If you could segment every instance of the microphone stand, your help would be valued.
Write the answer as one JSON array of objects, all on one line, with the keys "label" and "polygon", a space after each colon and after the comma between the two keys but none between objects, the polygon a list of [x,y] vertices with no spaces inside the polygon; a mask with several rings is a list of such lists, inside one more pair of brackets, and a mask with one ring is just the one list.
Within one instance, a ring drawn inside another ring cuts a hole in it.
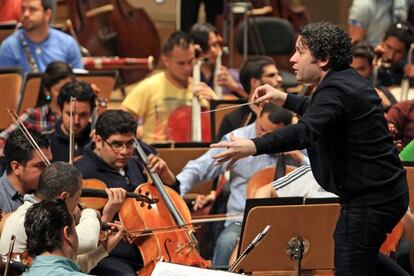
[{"label": "microphone stand", "polygon": [[271,226],[272,225],[267,225],[249,244],[236,260],[233,263],[229,268],[227,271],[229,272],[233,272],[234,270],[241,261],[242,260],[258,245],[260,241],[264,238]]}]

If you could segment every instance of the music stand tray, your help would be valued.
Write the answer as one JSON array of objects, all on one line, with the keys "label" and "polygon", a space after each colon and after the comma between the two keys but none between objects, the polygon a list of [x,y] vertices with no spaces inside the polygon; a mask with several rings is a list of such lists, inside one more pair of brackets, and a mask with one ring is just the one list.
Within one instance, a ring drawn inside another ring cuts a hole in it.
[{"label": "music stand tray", "polygon": [[243,224],[243,235],[240,237],[239,254],[250,242],[266,225],[270,224],[271,227],[267,235],[259,245],[236,266],[234,272],[281,272],[294,271],[297,269],[298,263],[296,259],[292,259],[287,252],[289,242],[296,238],[301,238],[304,240],[305,250],[302,262],[302,270],[333,270],[333,256],[334,252],[333,233],[339,215],[340,205],[335,203],[330,203],[326,204],[296,205],[270,205],[252,207],[245,216]]}]

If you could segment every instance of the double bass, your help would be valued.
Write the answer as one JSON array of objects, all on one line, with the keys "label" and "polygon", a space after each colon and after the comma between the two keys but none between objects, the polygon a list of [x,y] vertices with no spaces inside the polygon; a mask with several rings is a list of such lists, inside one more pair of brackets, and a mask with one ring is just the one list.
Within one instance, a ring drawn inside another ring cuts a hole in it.
[{"label": "double bass", "polygon": [[[197,250],[197,241],[193,233],[191,222],[191,216],[184,200],[172,189],[163,185],[161,179],[146,166],[150,177],[152,181],[139,185],[136,190],[138,193],[149,194],[160,199],[155,205],[148,209],[135,201],[129,200],[125,201],[119,213],[122,222],[129,233],[128,241],[137,245],[141,253],[144,265],[138,274],[145,276],[151,274],[157,262],[162,261],[199,267],[204,268],[210,267],[210,262],[203,259],[199,254]],[[148,165],[147,158],[143,150],[137,141],[135,141],[136,150],[143,163]],[[171,230],[159,232],[150,229],[158,229]],[[141,235],[143,231],[148,231],[145,236]],[[133,230],[137,230],[138,235],[134,235]]]},{"label": "double bass", "polygon": [[[153,23],[146,12],[142,9],[134,9],[128,4],[126,0],[67,0],[69,16],[74,25],[74,29],[80,44],[86,48],[92,56],[144,57],[153,56],[156,63],[160,54],[160,38],[156,29]],[[133,83],[143,78],[147,72],[120,71],[125,84]]]}]

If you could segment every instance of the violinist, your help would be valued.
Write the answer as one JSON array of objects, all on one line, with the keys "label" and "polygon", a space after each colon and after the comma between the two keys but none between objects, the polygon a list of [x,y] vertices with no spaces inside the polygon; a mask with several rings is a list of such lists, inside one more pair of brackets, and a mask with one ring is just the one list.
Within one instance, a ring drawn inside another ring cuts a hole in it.
[{"label": "violinist", "polygon": [[[78,204],[82,185],[81,183],[82,177],[79,171],[73,166],[67,163],[59,161],[51,164],[45,169],[40,178],[39,186],[34,195],[26,195],[24,204],[17,209],[6,221],[0,242],[0,252],[3,254],[7,253],[11,236],[16,235],[14,250],[15,253],[21,253],[25,251],[27,246],[27,239],[24,227],[27,212],[30,207],[45,200],[60,199],[64,201],[69,211],[74,214]],[[92,209],[84,209],[80,211],[80,218],[76,228],[79,244],[79,249],[77,254],[85,254],[89,257],[80,257],[78,261],[83,271],[87,272],[97,264],[99,260],[107,256],[112,247],[98,246],[100,227],[99,215],[97,211]],[[110,201],[112,200],[110,195]]]},{"label": "violinist", "polygon": [[[14,211],[23,204],[23,196],[28,193],[37,189],[40,175],[45,168],[46,167],[44,163],[20,130],[15,130],[10,136],[5,145],[2,160],[5,171],[0,179],[0,209],[4,212],[10,212]],[[49,140],[45,136],[31,130],[30,132],[48,160],[52,159]]]},{"label": "violinist", "polygon": [[[86,147],[82,158],[75,162],[75,166],[81,171],[84,178],[87,179],[92,178],[102,180],[109,188],[121,188],[129,192],[133,192],[138,185],[147,181],[147,177],[143,170],[144,166],[140,160],[133,156],[134,148],[134,141],[137,125],[136,121],[130,113],[120,110],[109,110],[102,113],[97,119],[94,140],[92,144]],[[111,252],[109,256],[102,260],[98,265],[91,273],[98,275],[136,275],[136,273],[142,266],[142,258],[140,253],[135,246],[123,241],[121,241],[115,249]],[[167,185],[174,186],[176,190],[178,188],[175,177],[164,161],[155,155],[154,149],[143,143],[141,143],[144,150],[149,156],[149,165],[151,169],[159,175],[163,182]],[[125,194],[119,196],[117,206],[109,216],[103,215],[102,220],[111,222],[113,218],[118,216],[117,212],[125,199]]]},{"label": "violinist", "polygon": [[[228,184],[230,187],[230,193],[227,208],[227,213],[243,212],[246,199],[246,187],[249,179],[256,171],[268,166],[276,165],[277,159],[277,155],[265,155],[250,157],[235,164],[230,171],[230,178]],[[283,128],[291,123],[292,117],[292,113],[284,109],[273,104],[265,105],[258,118],[255,122],[245,127],[239,128],[223,137],[221,141],[229,141],[233,135],[249,138],[258,137],[279,129]],[[195,185],[200,182],[213,179],[225,172],[226,165],[214,166],[214,160],[210,157],[223,151],[220,149],[211,149],[196,160],[189,161],[177,177],[180,182],[180,191],[183,196]],[[225,222],[225,228],[221,233],[217,241],[212,262],[214,266],[222,266],[227,265],[228,260],[240,234],[241,228],[241,221],[229,220]],[[295,165],[300,165],[308,163],[307,158],[299,151],[288,153],[288,163]],[[209,202],[203,196],[199,196],[196,200],[196,207],[201,208]]]},{"label": "violinist", "polygon": [[206,59],[206,62],[201,65],[201,76],[200,80],[210,86],[214,90],[215,85],[217,85],[224,89],[223,93],[236,95],[238,97],[243,98],[247,98],[248,95],[238,81],[239,76],[237,71],[233,69],[229,69],[222,65],[221,66],[222,48],[220,44],[219,36],[214,26],[208,23],[196,23],[191,29],[190,35],[194,39],[194,43],[199,46],[201,52],[200,57]]},{"label": "violinist", "polygon": [[[38,101],[35,107],[28,108],[19,118],[26,128],[35,130],[44,134],[49,134],[54,132],[56,122],[61,116],[61,111],[57,101],[59,92],[62,86],[68,82],[73,80],[75,76],[70,66],[64,62],[57,61],[49,63],[42,77]],[[0,133],[0,148],[4,147],[4,144],[11,132],[18,128],[14,123]]]},{"label": "violinist", "polygon": [[83,153],[83,149],[90,141],[91,125],[90,120],[96,104],[96,95],[91,85],[82,81],[75,80],[65,84],[61,89],[58,96],[57,101],[62,114],[61,119],[57,121],[54,134],[51,138],[51,148],[54,161],[69,161],[69,145],[70,119],[70,101],[73,96],[76,99],[74,103],[73,118],[74,122],[75,152],[74,157],[78,156]]},{"label": "violinist", "polygon": [[[146,79],[138,84],[125,99],[122,104],[123,109],[130,112],[144,123],[140,127],[139,135],[143,135],[143,141],[166,141],[170,139],[167,133],[167,125],[170,113],[176,109],[183,106],[190,106],[193,98],[193,91],[190,79],[192,72],[195,59],[195,49],[193,41],[187,33],[181,32],[175,32],[169,36],[162,49],[162,54],[161,59],[165,68],[165,70]],[[195,93],[202,99],[201,105],[207,108],[208,102],[204,100],[215,99],[215,92],[204,83],[200,83],[196,89]]]},{"label": "violinist", "polygon": [[[76,228],[74,219],[67,205],[62,199],[48,199],[34,205],[28,209],[24,222],[24,228],[28,238],[27,243],[28,253],[35,258],[29,270],[23,274],[28,276],[43,275],[87,275],[79,271],[79,266],[74,262],[78,255],[79,243],[78,245],[79,236]],[[115,236],[115,240],[122,238],[123,231],[118,231]]]},{"label": "violinist", "polygon": [[22,21],[23,28],[18,30],[5,39],[0,47],[0,66],[10,67],[13,66],[21,66],[24,73],[31,72],[44,72],[48,64],[53,61],[59,60],[71,65],[74,68],[83,68],[83,64],[81,58],[81,53],[78,45],[74,38],[63,32],[55,29],[49,26],[52,16],[53,0],[22,0],[21,8],[22,14]]},{"label": "violinist", "polygon": [[[279,72],[273,59],[266,56],[258,56],[254,57],[249,57],[242,65],[240,71],[240,81],[243,86],[244,90],[249,92],[249,102],[251,99],[254,91],[259,85],[268,84],[274,87],[280,88],[282,83],[282,78],[279,74]],[[236,129],[252,123],[256,120],[256,115],[259,111],[257,105],[250,105],[246,106],[243,106],[225,115],[221,123],[218,134],[218,138],[220,139],[226,134]]]}]

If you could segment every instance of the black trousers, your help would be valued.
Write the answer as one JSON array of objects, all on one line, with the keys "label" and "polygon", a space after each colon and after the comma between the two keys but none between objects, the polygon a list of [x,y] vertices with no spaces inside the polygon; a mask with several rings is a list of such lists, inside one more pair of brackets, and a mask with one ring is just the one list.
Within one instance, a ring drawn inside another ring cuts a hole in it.
[{"label": "black trousers", "polygon": [[[181,0],[181,19],[180,17],[181,30],[186,32],[190,31],[191,27],[197,22],[200,5],[203,0]],[[206,21],[210,23],[214,26],[216,22],[216,16],[223,13],[224,0],[204,0],[206,16]]]},{"label": "black trousers", "polygon": [[334,265],[335,263],[335,275],[339,276],[368,275],[376,275],[376,265],[378,265],[384,268],[380,270],[388,270],[384,275],[402,275],[393,273],[392,265],[396,263],[387,263],[387,259],[383,260],[381,255],[379,258],[379,249],[386,238],[386,233],[390,233],[395,226],[406,212],[408,205],[408,196],[405,195],[397,199],[379,206],[359,207],[352,207],[345,205],[342,206],[340,214],[334,234],[335,248]]},{"label": "black trousers", "polygon": [[143,261],[140,253],[136,246],[121,240],[119,243],[109,255],[100,261],[96,267],[90,272],[91,275],[106,276],[110,275],[113,276],[136,276],[138,271],[142,266]]}]

